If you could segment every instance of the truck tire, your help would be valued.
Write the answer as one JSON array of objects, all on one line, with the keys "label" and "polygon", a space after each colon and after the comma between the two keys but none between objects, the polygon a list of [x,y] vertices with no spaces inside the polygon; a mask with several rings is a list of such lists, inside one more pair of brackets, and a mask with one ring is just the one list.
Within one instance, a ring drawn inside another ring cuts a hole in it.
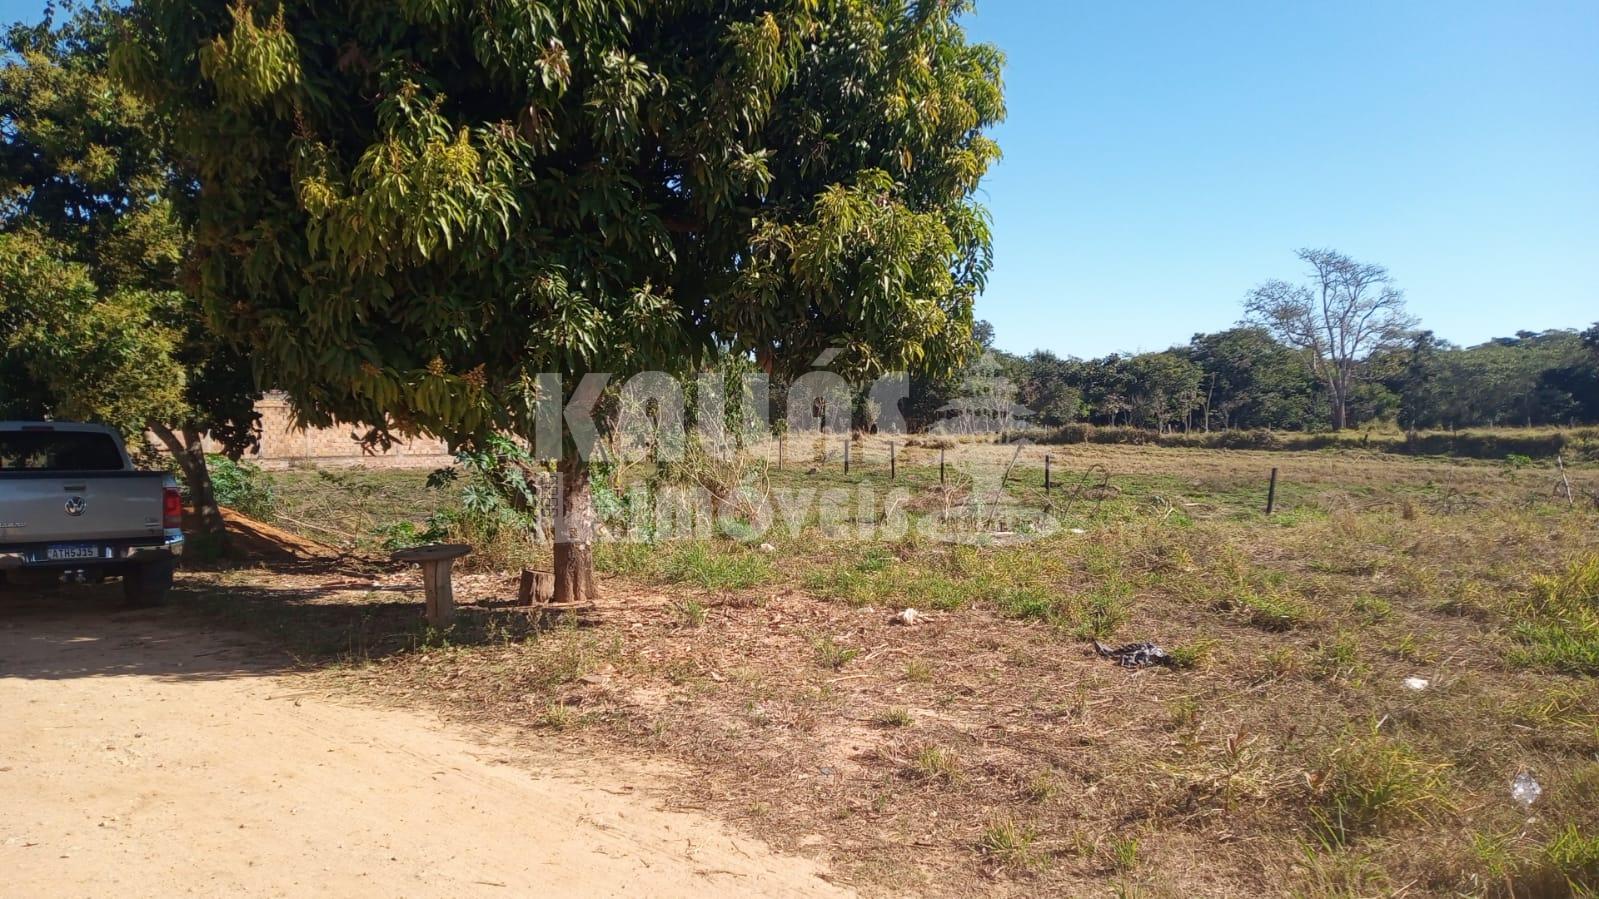
[{"label": "truck tire", "polygon": [[124,597],[127,603],[134,606],[152,606],[161,604],[165,599],[171,587],[176,566],[174,561],[146,562],[132,567],[124,574],[122,582]]}]

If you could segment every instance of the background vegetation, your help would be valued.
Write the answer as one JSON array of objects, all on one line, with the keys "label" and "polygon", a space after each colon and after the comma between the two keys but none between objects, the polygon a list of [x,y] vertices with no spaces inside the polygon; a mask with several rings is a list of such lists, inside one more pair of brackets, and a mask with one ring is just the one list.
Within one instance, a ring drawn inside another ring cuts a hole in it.
[{"label": "background vegetation", "polygon": [[[1007,384],[996,405],[1021,404],[1031,413],[1024,422],[1049,429],[1076,423],[1150,430],[1165,434],[1260,429],[1299,431],[1327,430],[1332,423],[1327,394],[1299,351],[1281,343],[1263,326],[1244,324],[1224,331],[1196,335],[1188,344],[1153,353],[1111,355],[1093,359],[1066,358],[1044,349],[1021,357],[988,347],[988,359],[947,383],[918,382],[930,394],[914,408],[919,426],[937,426],[940,412],[969,394],[972,382],[987,383],[998,373]],[[1522,333],[1469,347],[1456,346],[1426,331],[1410,332],[1402,343],[1361,360],[1349,404],[1349,427],[1455,431],[1469,428],[1563,426],[1599,423],[1599,326],[1581,332],[1569,329]]]}]

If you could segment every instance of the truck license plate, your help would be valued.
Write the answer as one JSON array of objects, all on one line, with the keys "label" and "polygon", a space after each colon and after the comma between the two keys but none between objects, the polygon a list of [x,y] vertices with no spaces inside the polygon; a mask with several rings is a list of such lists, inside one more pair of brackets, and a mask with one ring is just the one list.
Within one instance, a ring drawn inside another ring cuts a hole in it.
[{"label": "truck license plate", "polygon": [[47,559],[51,561],[61,561],[99,558],[99,552],[98,545],[82,544],[75,544],[71,545],[54,545],[47,548]]}]

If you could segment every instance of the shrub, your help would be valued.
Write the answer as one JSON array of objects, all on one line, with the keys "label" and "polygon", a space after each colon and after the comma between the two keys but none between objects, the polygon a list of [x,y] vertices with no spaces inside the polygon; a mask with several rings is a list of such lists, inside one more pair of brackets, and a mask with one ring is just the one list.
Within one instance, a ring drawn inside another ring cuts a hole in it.
[{"label": "shrub", "polygon": [[1114,444],[1196,448],[1306,451],[1328,449],[1354,449],[1412,455],[1441,455],[1501,461],[1514,455],[1521,464],[1562,454],[1569,460],[1589,460],[1599,458],[1599,428],[1529,430],[1493,430],[1449,432],[1374,433],[1369,431],[1305,432],[1262,429],[1233,429],[1208,432],[1168,433],[1139,428],[1074,423],[1052,429],[1034,428],[1009,434],[1048,444]]},{"label": "shrub", "polygon": [[377,528],[375,534],[380,538],[382,548],[387,551],[394,551],[444,541],[450,534],[452,521],[450,517],[436,513],[429,518],[426,524],[420,527],[411,521],[401,521]]},{"label": "shrub", "polygon": [[259,466],[246,462],[236,462],[223,455],[207,455],[207,462],[216,499],[219,504],[255,518],[267,518],[274,512],[277,504],[272,479]]}]

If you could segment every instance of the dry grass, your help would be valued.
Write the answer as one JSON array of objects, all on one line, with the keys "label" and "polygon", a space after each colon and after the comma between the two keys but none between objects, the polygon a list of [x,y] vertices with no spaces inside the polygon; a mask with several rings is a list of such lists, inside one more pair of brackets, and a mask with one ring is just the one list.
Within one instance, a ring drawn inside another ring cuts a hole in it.
[{"label": "dry grass", "polygon": [[[1052,449],[1057,478],[1099,463],[1112,472],[1102,502],[1067,512],[1070,529],[1036,543],[982,547],[903,541],[876,546],[782,539],[770,557],[726,541],[612,552],[601,624],[530,630],[520,613],[493,604],[514,595],[513,577],[467,580],[467,619],[456,631],[429,635],[414,629],[415,597],[390,593],[386,573],[350,589],[316,590],[331,574],[220,573],[189,595],[222,608],[254,594],[244,625],[266,621],[274,601],[324,631],[343,613],[349,646],[329,653],[353,661],[328,675],[355,689],[479,721],[501,721],[566,745],[626,747],[686,763],[682,795],[791,850],[820,834],[837,873],[869,892],[1184,895],[1562,894],[1599,883],[1599,693],[1584,660],[1591,644],[1599,514],[1551,498],[1540,469],[1336,453],[1269,453],[1078,446]],[[1157,641],[1180,656],[1174,668],[1124,670],[1094,654],[1085,637]],[[1509,798],[1509,781],[1525,768],[1545,786],[1530,815]],[[1282,467],[1281,514],[1267,520],[1255,509],[1270,466]],[[912,448],[901,456],[902,480],[937,486],[922,464],[938,450]],[[932,611],[923,625],[891,625],[888,611],[904,604]],[[1018,500],[1046,501],[1030,467],[1018,467]],[[869,442],[850,478],[875,478]],[[961,444],[956,449],[1008,460],[1002,448]],[[1573,480],[1591,489],[1599,471],[1574,467]]]}]

